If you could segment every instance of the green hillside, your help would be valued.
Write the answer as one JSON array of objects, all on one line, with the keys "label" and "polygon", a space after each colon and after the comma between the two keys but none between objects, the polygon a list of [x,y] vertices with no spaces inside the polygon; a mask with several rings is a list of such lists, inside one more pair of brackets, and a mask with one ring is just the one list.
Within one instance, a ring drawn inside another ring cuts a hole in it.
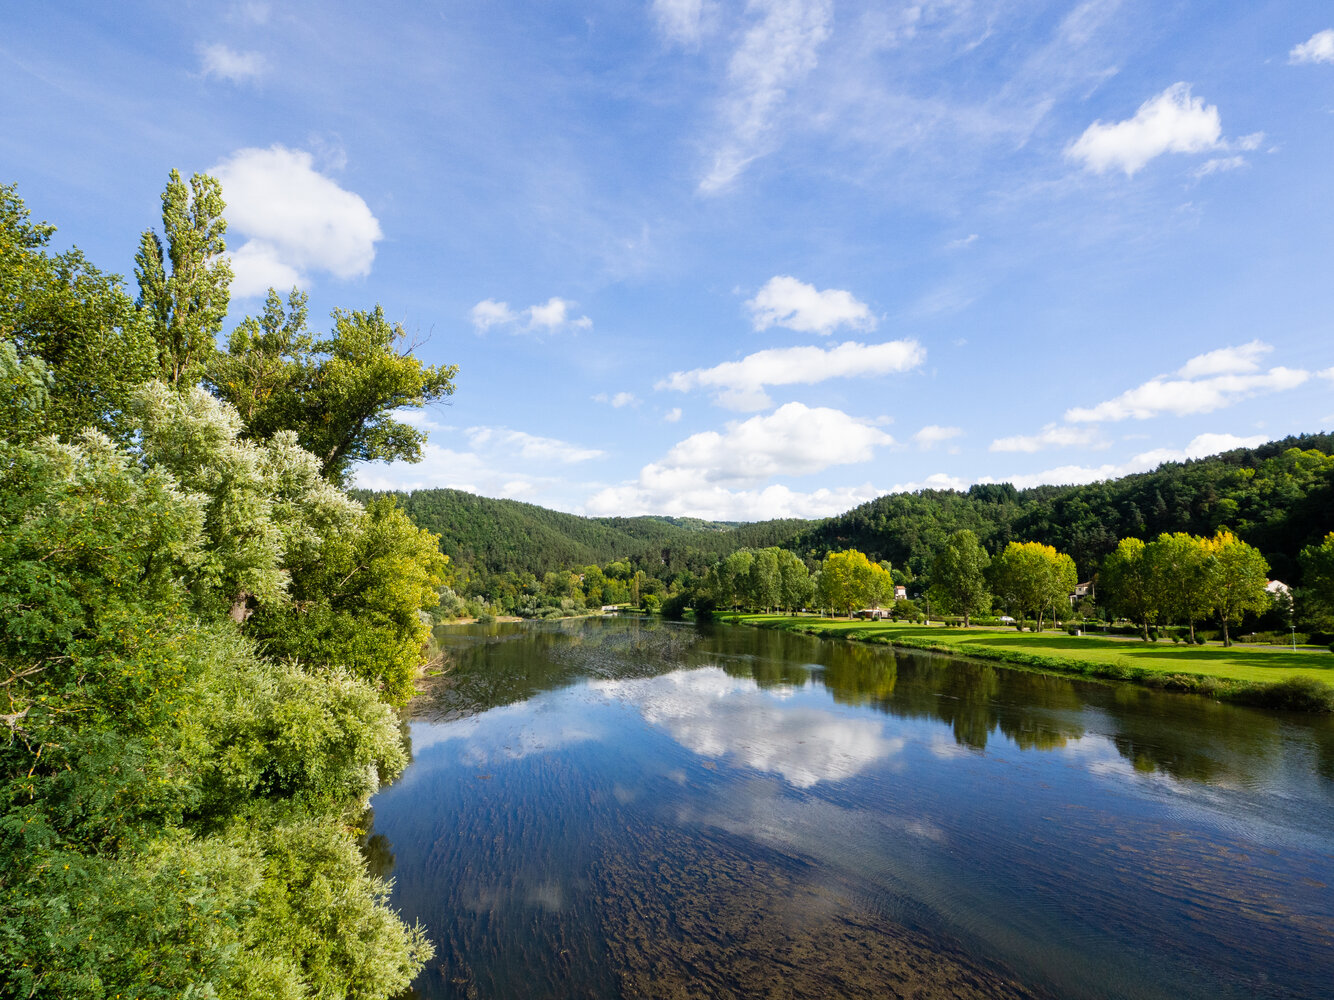
[{"label": "green hillside", "polygon": [[[656,516],[587,518],[517,501],[487,498],[452,489],[432,489],[392,494],[416,524],[441,536],[441,548],[456,565],[469,566],[486,573],[537,573],[624,559],[670,572],[703,566],[739,548],[781,544],[819,522],[800,520],[779,520],[741,524]],[[358,493],[363,500],[379,494]]]},{"label": "green hillside", "polygon": [[817,557],[832,549],[855,548],[921,575],[952,532],[964,528],[972,529],[990,551],[997,551],[1010,541],[1040,541],[1074,557],[1082,579],[1092,573],[1121,537],[1151,538],[1163,532],[1182,531],[1205,536],[1224,526],[1263,551],[1274,578],[1297,584],[1296,556],[1303,546],[1318,542],[1334,523],[1334,434],[1309,434],[1192,461],[1166,463],[1149,472],[1086,485],[1017,490],[1010,484],[977,484],[965,492],[929,490],[884,496],[805,530],[790,544],[801,554]]},{"label": "green hillside", "polygon": [[965,492],[933,490],[887,495],[824,521],[778,520],[742,524],[667,517],[582,517],[515,501],[486,498],[447,488],[393,494],[415,523],[441,536],[441,547],[457,565],[484,575],[511,572],[541,573],[623,559],[663,580],[684,571],[700,574],[719,558],[739,549],[779,545],[814,560],[831,550],[854,548],[922,576],[951,532],[969,527],[993,553],[1010,541],[1041,541],[1071,555],[1085,579],[1124,536],[1148,538],[1177,530],[1205,536],[1224,526],[1263,551],[1275,578],[1299,584],[1296,554],[1334,528],[1334,434],[1308,434],[1192,461],[1165,463],[1153,471],[1080,486],[1044,486],[1022,490],[1005,483],[975,485]]}]

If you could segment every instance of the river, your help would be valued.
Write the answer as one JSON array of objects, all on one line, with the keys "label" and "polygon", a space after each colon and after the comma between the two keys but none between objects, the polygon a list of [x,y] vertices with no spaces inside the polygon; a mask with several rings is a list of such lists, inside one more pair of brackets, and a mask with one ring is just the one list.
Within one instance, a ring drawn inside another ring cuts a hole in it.
[{"label": "river", "polygon": [[375,872],[395,879],[392,901],[406,919],[427,926],[438,953],[413,987],[420,998],[806,997],[1313,998],[1334,996],[1334,720],[1221,705],[1201,698],[1029,673],[939,656],[747,628],[608,618],[545,624],[496,624],[439,629],[448,668],[410,705],[407,728],[414,759],[399,781],[376,794],[367,853]]}]

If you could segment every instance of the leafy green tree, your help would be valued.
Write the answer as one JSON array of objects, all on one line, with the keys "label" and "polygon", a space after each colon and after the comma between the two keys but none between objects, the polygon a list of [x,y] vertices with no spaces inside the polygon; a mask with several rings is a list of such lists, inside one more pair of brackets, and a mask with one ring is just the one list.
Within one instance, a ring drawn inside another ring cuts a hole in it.
[{"label": "leafy green tree", "polygon": [[170,384],[194,384],[204,375],[216,352],[216,341],[227,312],[232,274],[226,255],[224,205],[220,183],[207,175],[193,174],[188,187],[177,170],[172,170],[162,198],[163,236],[150,229],[141,236],[135,271],[140,291],[138,304],[146,317],[157,345],[161,378]]},{"label": "leafy green tree", "polygon": [[1192,642],[1195,636],[1195,622],[1207,617],[1211,609],[1208,596],[1209,554],[1203,539],[1181,532],[1162,534],[1145,546],[1144,554],[1157,604],[1166,620],[1187,622]]},{"label": "leafy green tree", "polygon": [[271,290],[262,317],[243,321],[232,334],[227,352],[214,363],[208,379],[215,393],[235,406],[244,418],[249,436],[263,440],[282,430],[294,430],[302,446],[319,457],[325,477],[344,484],[354,463],[369,461],[420,460],[425,433],[393,417],[398,409],[423,406],[453,394],[456,365],[425,366],[407,350],[399,351],[407,336],[401,325],[389,323],[380,307],[367,311],[333,311],[334,329],[328,338],[318,341],[306,331],[306,298],[293,290],[286,311],[277,293]]},{"label": "leafy green tree", "polygon": [[821,567],[819,582],[819,599],[824,607],[834,610],[844,610],[849,617],[855,608],[872,606],[887,593],[892,596],[893,592],[892,576],[883,567],[870,561],[864,553],[855,550],[828,553]]},{"label": "leafy green tree", "polygon": [[77,249],[53,256],[45,251],[55,227],[30,223],[28,210],[13,187],[0,186],[0,344],[10,343],[20,359],[41,361],[46,369],[48,396],[44,410],[45,432],[70,437],[92,427],[116,437],[124,434],[120,419],[133,388],[156,375],[156,348],[149,328],[116,277],[100,273]]},{"label": "leafy green tree", "polygon": [[991,597],[986,585],[986,572],[991,560],[980,544],[976,534],[967,528],[953,533],[934,561],[932,567],[932,591],[937,603],[954,614],[962,614],[968,627],[971,615],[984,613],[990,606]]},{"label": "leafy green tree", "polygon": [[790,611],[807,606],[813,595],[813,581],[805,564],[798,556],[786,549],[779,548],[775,550],[777,555],[781,588],[781,604]]},{"label": "leafy green tree", "polygon": [[1140,625],[1143,639],[1148,642],[1150,623],[1156,621],[1161,613],[1161,578],[1146,554],[1147,545],[1138,538],[1127,538],[1120,541],[1116,549],[1104,562],[1099,578],[1100,597],[1113,614],[1129,619]]},{"label": "leafy green tree", "polygon": [[1307,607],[1304,609],[1305,617],[1327,627],[1334,618],[1334,530],[1318,544],[1309,545],[1302,550],[1300,557],[1303,585],[1297,595]]},{"label": "leafy green tree", "polygon": [[1214,537],[1204,541],[1210,557],[1208,568],[1207,587],[1208,600],[1221,625],[1225,646],[1231,646],[1229,624],[1239,622],[1247,611],[1263,611],[1270,604],[1266,588],[1268,581],[1268,564],[1258,550],[1237,538],[1230,532],[1221,529]]},{"label": "leafy green tree", "polygon": [[735,609],[739,604],[750,601],[750,571],[754,561],[754,552],[749,549],[742,549],[730,554],[715,567],[712,584],[713,595],[719,607],[729,607]]},{"label": "leafy green tree", "polygon": [[1067,600],[1078,581],[1074,562],[1068,555],[1056,551],[1054,547],[1035,542],[1021,543],[1011,542],[991,564],[992,583],[995,590],[1008,605],[1026,615],[1031,614],[1037,621],[1037,630],[1041,632],[1046,611]]},{"label": "leafy green tree", "polygon": [[755,551],[748,577],[748,591],[752,605],[767,612],[780,604],[783,597],[781,568],[776,548],[765,548]]},{"label": "leafy green tree", "polygon": [[[326,670],[344,668],[373,685],[390,704],[403,705],[412,696],[414,676],[425,661],[424,650],[430,634],[428,609],[437,605],[446,558],[439,551],[436,537],[416,527],[389,498],[373,500],[351,526],[321,539],[317,558],[291,571],[290,602],[257,607],[245,628],[273,654]],[[572,587],[565,594],[578,593],[577,576]]]}]

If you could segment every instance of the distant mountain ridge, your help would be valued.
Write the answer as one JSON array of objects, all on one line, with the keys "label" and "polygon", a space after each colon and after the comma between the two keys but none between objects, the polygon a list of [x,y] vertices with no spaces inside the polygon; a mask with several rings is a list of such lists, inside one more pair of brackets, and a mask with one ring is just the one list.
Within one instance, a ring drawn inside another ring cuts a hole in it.
[{"label": "distant mountain ridge", "polygon": [[1040,541],[1074,557],[1082,579],[1092,574],[1121,537],[1152,538],[1165,531],[1207,535],[1224,526],[1259,548],[1270,562],[1272,576],[1290,582],[1296,579],[1296,554],[1306,545],[1318,542],[1334,523],[1334,433],[1301,434],[1196,460],[1164,463],[1152,471],[1078,486],[1041,486],[1020,490],[1007,483],[975,485],[965,492],[934,490],[885,495],[801,532],[790,544],[799,554],[816,557],[831,549],[855,548],[921,575],[952,532],[964,528],[973,530],[992,553],[1011,541]]},{"label": "distant mountain ridge", "polygon": [[1302,434],[1197,460],[1165,463],[1152,471],[1079,486],[1042,486],[1019,490],[1007,483],[975,485],[966,491],[934,490],[886,495],[823,521],[791,519],[741,523],[658,516],[586,518],[518,501],[491,499],[447,488],[393,494],[416,524],[441,535],[441,547],[455,562],[488,572],[545,572],[625,558],[663,578],[686,569],[693,571],[739,548],[779,545],[816,560],[832,549],[854,548],[922,576],[949,535],[962,527],[974,530],[993,553],[1010,541],[1041,541],[1071,554],[1085,579],[1123,536],[1151,538],[1162,532],[1182,531],[1204,535],[1226,526],[1263,551],[1275,578],[1296,582],[1296,553],[1334,528],[1334,433]]},{"label": "distant mountain ridge", "polygon": [[363,491],[353,492],[360,500],[376,495],[393,495],[415,524],[441,536],[441,548],[456,564],[476,566],[488,572],[530,572],[539,576],[546,572],[625,559],[667,567],[700,563],[700,556],[710,561],[740,548],[773,545],[787,541],[818,522],[794,519],[746,523],[709,521],[695,518],[660,516],[612,517],[582,517],[519,501],[487,498],[457,490],[444,488],[380,494]]}]

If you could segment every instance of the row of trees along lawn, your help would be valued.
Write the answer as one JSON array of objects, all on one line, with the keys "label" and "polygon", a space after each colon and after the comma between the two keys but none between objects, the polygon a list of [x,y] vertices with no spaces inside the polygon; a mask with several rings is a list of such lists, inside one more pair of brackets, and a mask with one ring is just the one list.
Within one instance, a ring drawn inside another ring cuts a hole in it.
[{"label": "row of trees along lawn", "polygon": [[[994,558],[987,553],[974,532],[964,529],[952,534],[935,556],[928,574],[915,580],[916,590],[938,614],[962,617],[964,625],[996,608],[1034,622],[1039,631],[1046,622],[1096,616],[1125,617],[1137,623],[1146,640],[1151,626],[1186,625],[1194,641],[1196,622],[1217,622],[1225,644],[1231,644],[1230,630],[1248,614],[1277,612],[1285,625],[1296,625],[1290,594],[1268,592],[1268,565],[1258,550],[1224,530],[1207,539],[1182,533],[1165,534],[1149,543],[1134,538],[1122,539],[1096,576],[1097,607],[1089,598],[1073,605],[1078,579],[1072,557],[1040,542],[1011,542]],[[850,615],[857,608],[892,608],[897,617],[920,618],[917,603],[894,599],[895,575],[887,562],[875,563],[856,549],[829,553],[813,572],[794,554],[778,547],[756,551],[742,550],[719,561],[677,602],[707,613],[717,609],[789,610],[809,606]],[[1334,623],[1334,531],[1319,544],[1308,546],[1299,556],[1308,585],[1297,592],[1297,603],[1305,609],[1304,619],[1323,629]]]},{"label": "row of trees along lawn", "polygon": [[216,348],[230,299],[222,192],[212,178],[172,175],[162,199],[162,232],[145,232],[136,257],[137,298],[78,251],[51,252],[52,226],[34,223],[14,188],[0,188],[0,497],[0,768],[0,997],[385,997],[403,991],[432,951],[422,929],[406,927],[387,905],[388,885],[369,873],[357,846],[366,800],[407,763],[395,710],[411,692],[446,563],[434,537],[418,528],[387,498],[358,504],[340,488],[357,460],[417,458],[423,436],[391,415],[451,393],[455,369],[426,367],[399,349],[404,334],[379,311],[336,311],[327,335],[308,332],[304,295],[269,296],[263,314],[237,325],[224,352]]},{"label": "row of trees along lawn", "polygon": [[[1271,594],[1267,589],[1269,567],[1260,552],[1227,531],[1219,531],[1209,539],[1183,533],[1163,534],[1148,543],[1136,538],[1123,539],[1105,562],[1099,579],[1104,604],[1115,613],[1138,623],[1146,640],[1151,626],[1186,624],[1194,641],[1196,622],[1212,619],[1220,624],[1225,644],[1230,644],[1229,627],[1238,624],[1246,613],[1262,612],[1276,602],[1286,607],[1290,621],[1296,626],[1291,594],[1281,590]],[[1321,545],[1308,546],[1300,555],[1308,584],[1300,592],[1306,620],[1328,625],[1334,591],[1330,569],[1334,564],[1334,533],[1328,534]]]},{"label": "row of trees along lawn", "polygon": [[1222,527],[1258,549],[1270,565],[1271,576],[1296,587],[1303,584],[1300,554],[1309,545],[1318,545],[1329,530],[1334,509],[1334,434],[1320,433],[1290,437],[1250,449],[1238,449],[1204,459],[1165,463],[1151,472],[1079,486],[1043,486],[1019,491],[1010,484],[979,484],[965,491],[928,490],[884,496],[810,527],[782,544],[808,559],[820,559],[826,551],[854,548],[920,577],[928,575],[935,557],[955,531],[972,530],[989,555],[997,555],[1012,541],[1039,541],[1073,557],[1080,580],[1088,580],[1124,537],[1152,540],[1162,533],[1182,532],[1211,538]]}]

